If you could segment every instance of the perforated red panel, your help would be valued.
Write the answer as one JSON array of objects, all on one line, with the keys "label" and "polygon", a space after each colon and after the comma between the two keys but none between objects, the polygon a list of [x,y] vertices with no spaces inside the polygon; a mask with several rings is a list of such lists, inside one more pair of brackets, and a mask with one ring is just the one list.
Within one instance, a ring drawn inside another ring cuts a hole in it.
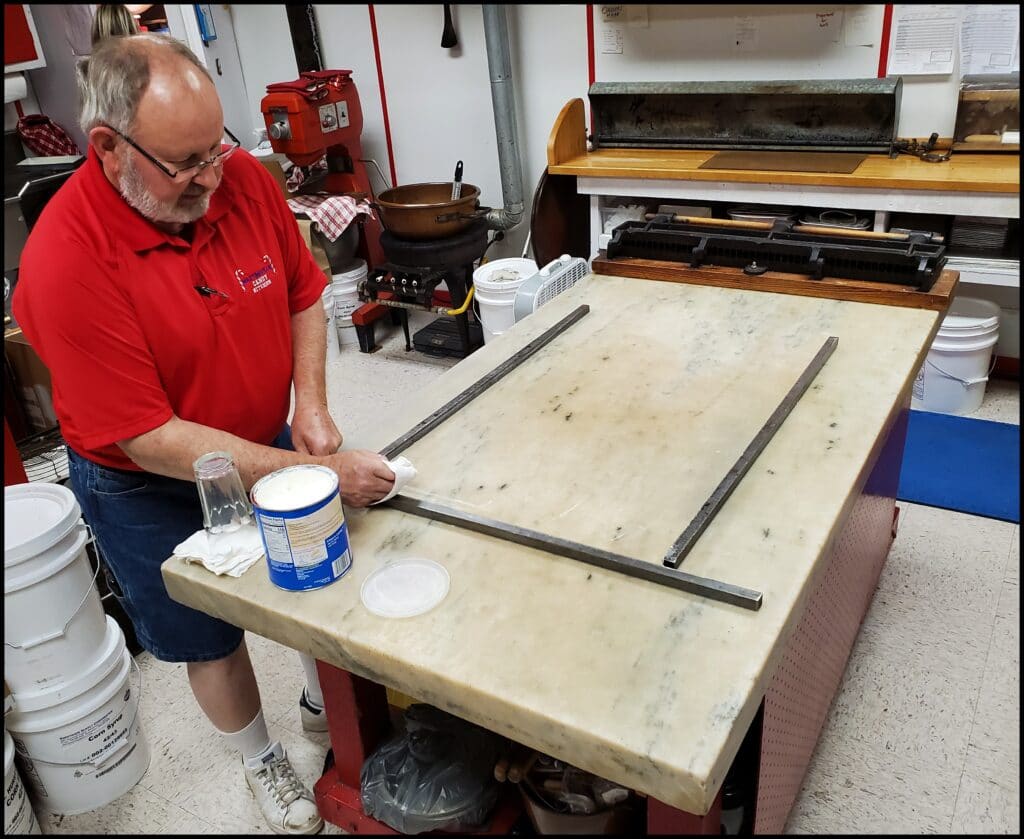
[{"label": "perforated red panel", "polygon": [[872,598],[892,541],[896,489],[909,416],[905,406],[893,427],[863,491],[833,544],[829,547],[821,577],[766,694],[759,778],[755,833],[781,834],[798,792],[833,697],[839,685],[856,635]]}]

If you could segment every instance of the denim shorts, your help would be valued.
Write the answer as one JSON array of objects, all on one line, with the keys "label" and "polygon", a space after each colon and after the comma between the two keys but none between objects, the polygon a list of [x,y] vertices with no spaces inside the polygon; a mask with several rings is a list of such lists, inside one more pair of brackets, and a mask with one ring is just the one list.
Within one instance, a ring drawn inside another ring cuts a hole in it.
[{"label": "denim shorts", "polygon": [[[135,472],[104,467],[82,457],[68,447],[70,486],[82,510],[83,516],[94,532],[99,555],[113,578],[111,590],[132,622],[139,643],[156,658],[168,662],[196,662],[222,659],[235,651],[244,637],[242,629],[170,599],[159,568],[172,554],[175,547],[203,527],[203,515],[195,483],[144,472]],[[270,445],[284,449],[294,449],[288,425]]]}]

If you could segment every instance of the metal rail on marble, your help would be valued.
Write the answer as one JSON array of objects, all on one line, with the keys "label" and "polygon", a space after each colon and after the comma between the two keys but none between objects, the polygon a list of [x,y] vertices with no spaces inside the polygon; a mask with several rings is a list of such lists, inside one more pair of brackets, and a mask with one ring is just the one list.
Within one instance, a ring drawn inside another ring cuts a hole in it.
[{"label": "metal rail on marble", "polygon": [[493,385],[590,312],[589,305],[582,305],[522,348],[476,382],[380,451],[383,456],[390,459],[420,439]]},{"label": "metal rail on marble", "polygon": [[762,593],[753,590],[676,570],[669,570],[664,567],[511,524],[450,508],[431,501],[413,498],[399,494],[381,504],[400,511],[481,533],[528,547],[549,552],[630,576],[755,611],[762,606]]},{"label": "metal rail on marble", "polygon": [[694,546],[754,462],[761,453],[831,355],[838,343],[838,338],[833,336],[826,340],[816,355],[736,462],[700,509],[695,517],[670,548],[663,560],[663,565],[676,569]]}]

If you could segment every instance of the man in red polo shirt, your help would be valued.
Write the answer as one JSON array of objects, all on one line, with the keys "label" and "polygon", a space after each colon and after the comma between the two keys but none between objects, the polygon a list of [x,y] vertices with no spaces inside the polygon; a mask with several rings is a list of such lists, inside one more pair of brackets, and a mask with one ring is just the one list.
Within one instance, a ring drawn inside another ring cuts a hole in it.
[{"label": "man in red polo shirt", "polygon": [[[270,740],[242,630],[169,599],[159,569],[175,546],[204,525],[191,464],[205,452],[228,451],[248,488],[270,471],[295,464],[324,464],[338,472],[344,503],[362,507],[387,495],[395,477],[380,454],[368,451],[337,451],[343,439],[328,411],[325,384],[325,329],[320,295],[327,281],[303,242],[294,219],[274,180],[251,155],[225,143],[222,109],[209,74],[185,46],[166,36],[141,35],[104,41],[80,66],[81,124],[89,140],[87,160],[46,206],[24,249],[14,301],[15,318],[51,373],[54,405],[68,449],[71,484],[141,644],[160,660],[186,662],[192,692],[215,728],[242,753],[244,774],[271,828],[278,833],[316,833],[323,825],[308,789],[298,781],[279,742]],[[301,701],[304,726],[315,727],[319,692],[312,659],[304,657],[308,682]],[[295,400],[290,429],[287,423],[293,385]]]}]

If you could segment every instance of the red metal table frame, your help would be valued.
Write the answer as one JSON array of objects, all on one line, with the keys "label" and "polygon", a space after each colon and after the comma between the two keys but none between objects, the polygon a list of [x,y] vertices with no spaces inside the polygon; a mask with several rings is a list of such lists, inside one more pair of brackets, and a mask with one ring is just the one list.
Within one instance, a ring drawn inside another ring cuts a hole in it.
[{"label": "red metal table frame", "polygon": [[[898,512],[895,501],[909,415],[909,393],[905,395],[871,463],[866,481],[841,527],[836,529],[811,596],[763,699],[754,832],[761,834],[782,833],[858,632],[873,597],[877,581],[896,533]],[[351,833],[395,834],[394,830],[364,814],[360,802],[360,771],[365,760],[391,732],[390,716],[385,687],[320,661],[318,671],[324,697],[334,762],[315,785],[314,792],[321,814],[328,821]],[[721,792],[705,815],[686,812],[647,798],[647,834],[720,834]],[[507,799],[497,810],[486,833],[506,833],[518,815],[517,800]]]}]

